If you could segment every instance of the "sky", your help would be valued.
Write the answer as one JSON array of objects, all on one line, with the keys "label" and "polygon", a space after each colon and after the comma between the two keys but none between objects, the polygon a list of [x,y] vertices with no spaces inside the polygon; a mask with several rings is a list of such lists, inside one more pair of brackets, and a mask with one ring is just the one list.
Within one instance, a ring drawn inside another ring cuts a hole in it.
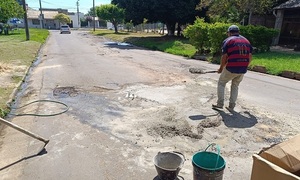
[{"label": "sky", "polygon": [[[69,12],[77,12],[77,8],[76,4],[77,0],[41,0],[41,4],[42,8],[57,8],[68,9]],[[79,0],[79,12],[81,12],[85,14],[89,11],[92,6],[93,8],[93,1],[95,1],[95,6],[98,6],[102,4],[110,4],[111,2],[111,0]],[[40,7],[39,0],[26,0],[26,2],[30,8],[32,8],[38,10]]]}]

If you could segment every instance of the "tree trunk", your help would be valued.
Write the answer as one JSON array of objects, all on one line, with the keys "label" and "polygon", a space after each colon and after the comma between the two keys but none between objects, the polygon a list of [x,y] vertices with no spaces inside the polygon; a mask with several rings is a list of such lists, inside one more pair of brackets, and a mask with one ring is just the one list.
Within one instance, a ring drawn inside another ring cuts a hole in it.
[{"label": "tree trunk", "polygon": [[177,32],[177,36],[180,37],[181,35],[181,26],[178,22]]},{"label": "tree trunk", "polygon": [[248,21],[248,25],[252,25],[251,24],[252,12],[253,14],[252,10],[250,10],[249,15]]},{"label": "tree trunk", "polygon": [[118,33],[118,23],[116,22],[112,22],[112,23],[114,27],[115,33]]},{"label": "tree trunk", "polygon": [[168,34],[168,36],[174,36],[175,32],[175,23],[166,23]]}]

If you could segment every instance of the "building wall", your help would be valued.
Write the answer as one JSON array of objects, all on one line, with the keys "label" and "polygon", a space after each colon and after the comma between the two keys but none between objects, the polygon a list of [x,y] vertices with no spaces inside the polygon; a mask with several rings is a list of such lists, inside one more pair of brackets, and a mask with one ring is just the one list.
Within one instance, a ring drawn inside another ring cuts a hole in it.
[{"label": "building wall", "polygon": [[[72,27],[75,28],[80,28],[81,26],[80,19],[84,18],[84,14],[82,13],[71,13],[73,14],[69,14],[69,16],[72,22]],[[79,14],[79,18],[78,20],[78,16]]]},{"label": "building wall", "polygon": [[284,44],[282,45],[288,44],[297,45],[295,44],[300,44],[300,9],[292,9],[288,10],[284,10],[283,20],[282,23],[280,36],[279,40],[279,44]]},{"label": "building wall", "polygon": [[253,15],[251,19],[251,24],[255,25],[259,25],[264,26],[270,28],[274,28],[275,23],[276,19],[277,18],[273,15]]}]

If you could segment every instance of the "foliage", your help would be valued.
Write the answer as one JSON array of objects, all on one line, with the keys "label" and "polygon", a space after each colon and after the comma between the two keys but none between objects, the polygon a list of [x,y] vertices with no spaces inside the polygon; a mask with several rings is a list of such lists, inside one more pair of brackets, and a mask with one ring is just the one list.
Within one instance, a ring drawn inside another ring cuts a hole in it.
[{"label": "foliage", "polygon": [[91,22],[93,21],[93,16],[86,16],[85,19],[86,21]]},{"label": "foliage", "polygon": [[[188,23],[192,23],[197,15],[199,16],[203,16],[198,9],[196,11],[196,6],[200,0],[173,0],[172,2],[168,0],[147,0],[149,1],[141,0],[112,0],[112,4],[117,4],[126,10],[125,16],[127,21],[133,20],[132,21],[135,25],[143,23],[144,18],[148,19],[148,23],[159,22],[166,24],[169,35],[173,36],[175,32],[176,24],[180,25],[184,25]],[[180,35],[180,28],[178,33]]]},{"label": "foliage", "polygon": [[88,16],[93,16],[91,17],[96,16],[98,15],[94,14],[96,13],[96,7],[95,9],[95,13],[94,12],[94,8],[92,6],[88,12]]},{"label": "foliage", "polygon": [[124,28],[127,29],[128,32],[133,29],[134,26],[133,25],[132,21],[126,23]]},{"label": "foliage", "polygon": [[183,32],[183,35],[190,40],[191,44],[195,46],[200,54],[201,54],[206,51],[209,47],[208,29],[210,25],[210,24],[204,22],[204,19],[197,18],[195,21],[194,25],[191,25],[186,28]]},{"label": "foliage", "polygon": [[63,13],[58,13],[54,18],[54,19],[59,21],[60,23],[65,24],[71,23],[71,20],[69,16]]},{"label": "foliage", "polygon": [[241,26],[240,28],[241,34],[247,38],[251,43],[253,47],[255,47],[258,52],[265,52],[270,50],[270,46],[272,42],[272,39],[278,35],[279,31],[279,30],[267,28],[263,26],[257,26],[250,25],[246,26]]},{"label": "foliage", "polygon": [[[19,78],[21,75],[20,73],[26,73],[25,71],[21,72],[19,66],[24,67],[30,67],[35,59],[42,43],[44,43],[49,34],[49,31],[45,29],[29,29],[30,35],[30,40],[26,42],[26,36],[25,29],[20,29],[12,33],[7,36],[0,36],[0,70],[2,65],[7,67],[11,76],[11,82],[6,83],[0,87],[0,116],[4,117],[9,111],[9,109],[6,104],[13,90],[17,85],[21,79]],[[12,75],[17,73],[17,76]]]},{"label": "foliage", "polygon": [[236,0],[237,7],[240,11],[241,12],[249,13],[251,12],[259,14],[265,14],[269,9],[270,11],[272,7],[275,2],[274,0]]},{"label": "foliage", "polygon": [[250,69],[251,68],[255,66],[262,66],[266,67],[268,75],[269,74],[275,75],[279,75],[284,71],[290,71],[300,73],[300,58],[299,54],[286,53],[282,52],[265,52],[263,53],[257,53],[253,55],[253,59],[250,65]]},{"label": "foliage", "polygon": [[45,29],[39,29],[31,28],[29,29],[30,37],[31,37],[30,40],[33,41],[38,42],[42,44],[44,44],[46,41],[49,35],[49,31]]},{"label": "foliage", "polygon": [[24,13],[23,9],[18,3],[16,0],[0,0],[0,22],[5,23],[11,18],[16,17],[14,18],[19,18],[23,17]]},{"label": "foliage", "polygon": [[95,32],[95,34],[100,36],[104,36],[107,38],[117,42],[125,42],[136,45],[137,46],[143,47],[154,50],[158,50],[160,51],[182,56],[189,57],[191,58],[196,52],[197,51],[195,47],[188,42],[190,41],[185,38],[180,37],[164,36],[157,34],[148,33],[122,32],[116,34],[111,31],[107,30],[99,30]]},{"label": "foliage", "polygon": [[[204,51],[208,50],[214,55],[221,55],[221,47],[222,43],[227,36],[226,34],[227,28],[232,24],[220,23],[216,23],[212,24],[206,23],[201,19],[197,19],[193,25],[189,25],[184,31],[184,36],[188,38],[193,45],[198,49],[201,54]],[[246,26],[240,26],[240,33],[245,37],[251,42],[252,46],[254,46],[258,52],[264,52],[269,50],[273,39],[279,32],[278,30],[267,28],[263,26],[257,26],[250,25]]]},{"label": "foliage", "polygon": [[118,24],[123,23],[125,16],[125,10],[121,8],[116,5],[112,4],[108,4],[104,5],[98,6],[96,8],[96,13],[98,17],[104,20],[109,21],[113,24],[115,31],[115,33],[118,33]]},{"label": "foliage", "polygon": [[[128,33],[124,33],[114,34],[113,32],[106,30],[99,30],[95,32],[95,33],[106,37],[115,41],[122,42],[128,42],[135,45],[144,47],[155,50],[158,50],[169,53],[188,57],[192,57],[196,52],[196,48],[190,44],[187,39],[181,38],[171,37],[151,34],[147,33],[134,33],[132,32]],[[299,54],[293,53],[288,53],[278,52],[268,51],[270,52],[258,53],[253,53],[253,60],[250,65],[250,70],[254,65],[265,66],[269,74],[279,75],[284,71],[291,71],[300,73],[300,58]],[[218,63],[220,60],[220,56],[213,57],[214,63]],[[219,29],[221,30],[224,24],[217,24],[217,28],[214,28],[214,30]],[[223,31],[223,35],[226,36],[224,32]],[[205,55],[209,58],[211,56]],[[227,28],[224,27],[226,32]]]},{"label": "foliage", "polygon": [[227,38],[227,34],[226,33],[229,26],[228,24],[222,23],[217,22],[217,23],[212,24],[209,29],[208,35],[210,44],[210,50],[213,55],[219,55],[221,54],[221,50],[222,42]]},{"label": "foliage", "polygon": [[229,23],[236,22],[240,22],[247,16],[252,13],[263,14],[267,12],[272,9],[273,5],[277,2],[274,0],[201,0],[197,7],[200,8],[206,7],[209,9],[208,14],[211,19],[215,22],[224,22]]}]

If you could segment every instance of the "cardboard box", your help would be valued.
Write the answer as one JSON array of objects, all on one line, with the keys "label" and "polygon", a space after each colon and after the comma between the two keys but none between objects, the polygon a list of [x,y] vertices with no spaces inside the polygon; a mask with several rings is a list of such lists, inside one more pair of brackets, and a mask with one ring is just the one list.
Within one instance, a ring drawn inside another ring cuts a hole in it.
[{"label": "cardboard box", "polygon": [[254,154],[253,157],[253,164],[251,176],[251,180],[300,180],[300,177],[297,176],[272,163],[268,161],[260,156],[256,154]]},{"label": "cardboard box", "polygon": [[293,138],[284,142],[274,145],[267,149],[262,151],[258,154],[253,154],[253,165],[252,169],[251,180],[300,180],[300,135],[298,135]]}]

